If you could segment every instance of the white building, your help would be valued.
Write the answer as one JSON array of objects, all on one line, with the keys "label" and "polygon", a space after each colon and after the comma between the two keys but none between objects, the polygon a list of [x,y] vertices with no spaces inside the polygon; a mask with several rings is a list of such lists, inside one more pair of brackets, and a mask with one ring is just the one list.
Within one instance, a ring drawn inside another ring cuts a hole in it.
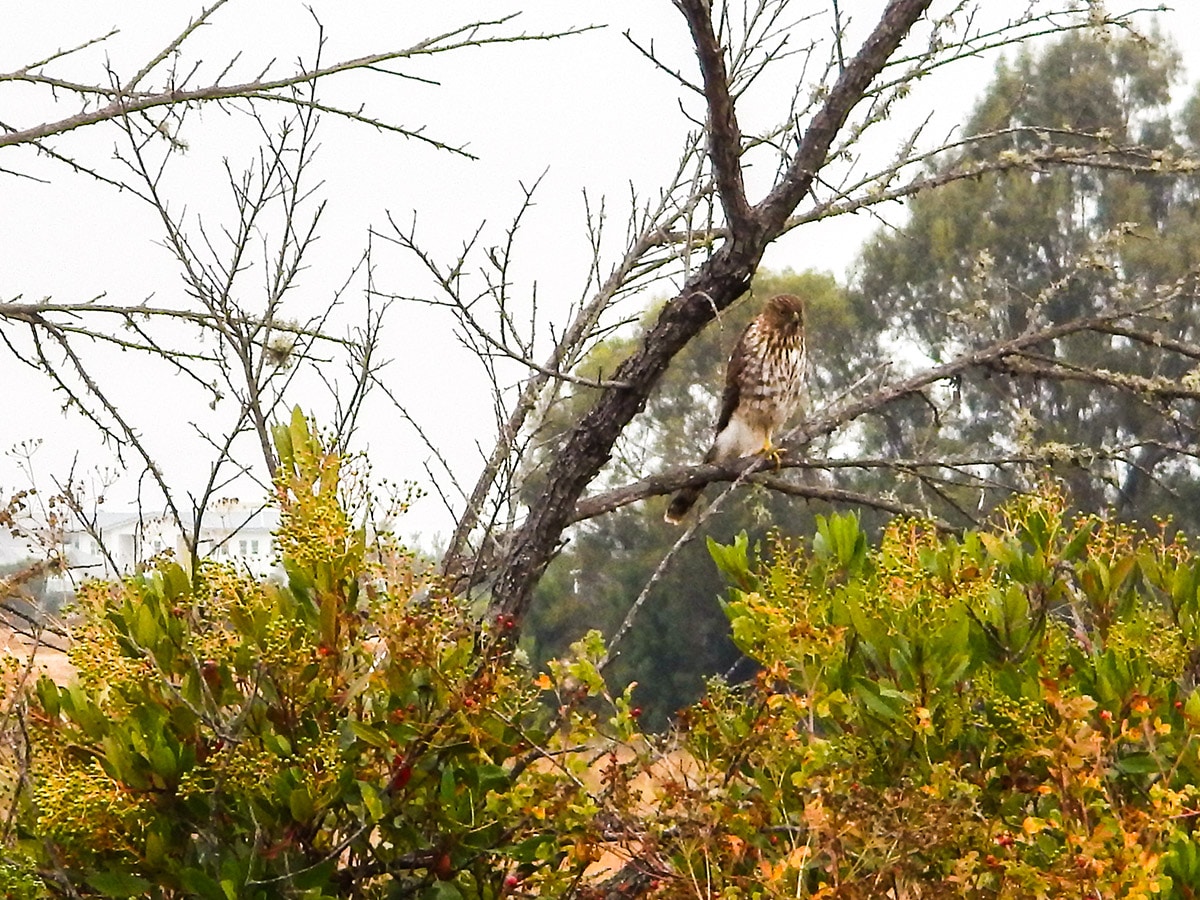
[{"label": "white building", "polygon": [[[173,552],[177,560],[186,561],[190,558],[188,539],[195,526],[186,521],[187,537],[170,515],[104,511],[96,514],[93,529],[78,527],[64,533],[62,551],[67,567],[64,573],[51,579],[47,586],[47,594],[73,595],[75,585],[89,578],[108,579],[130,574],[140,565],[167,551]],[[274,535],[279,525],[278,509],[246,504],[234,499],[218,501],[209,507],[202,519],[197,548],[199,557],[235,564],[262,578],[281,573]]]}]

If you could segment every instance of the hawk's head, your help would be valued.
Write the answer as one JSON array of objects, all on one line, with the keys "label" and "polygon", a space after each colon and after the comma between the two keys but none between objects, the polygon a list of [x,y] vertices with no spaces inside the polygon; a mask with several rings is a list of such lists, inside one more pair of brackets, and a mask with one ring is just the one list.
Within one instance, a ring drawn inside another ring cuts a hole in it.
[{"label": "hawk's head", "polygon": [[774,329],[790,331],[802,331],[804,327],[804,302],[800,297],[789,294],[781,294],[770,299],[766,305],[764,314],[770,326]]}]

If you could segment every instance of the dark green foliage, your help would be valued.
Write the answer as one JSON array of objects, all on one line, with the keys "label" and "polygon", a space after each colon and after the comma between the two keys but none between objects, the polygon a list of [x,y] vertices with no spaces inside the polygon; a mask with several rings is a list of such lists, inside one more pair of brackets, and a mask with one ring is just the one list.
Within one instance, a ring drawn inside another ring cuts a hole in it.
[{"label": "dark green foliage", "polygon": [[[909,222],[894,232],[882,232],[865,248],[853,289],[854,302],[875,313],[865,320],[881,355],[900,341],[937,363],[990,341],[1015,337],[1034,324],[1060,323],[1101,313],[1119,301],[1151,301],[1158,286],[1171,284],[1200,262],[1200,183],[1194,175],[1170,171],[1171,161],[1196,150],[1194,101],[1177,121],[1171,114],[1171,88],[1178,75],[1178,58],[1169,48],[1130,37],[1106,39],[1079,32],[1004,64],[964,130],[979,139],[938,166],[948,170],[982,158],[1023,157],[1049,149],[1104,152],[1107,166],[1019,167],[964,180],[918,195],[909,204]],[[1061,447],[1058,474],[1070,481],[1074,498],[1084,510],[1112,506],[1147,523],[1154,514],[1173,514],[1188,528],[1198,527],[1195,478],[1187,457],[1195,411],[1189,400],[1165,416],[1163,403],[1088,377],[1042,377],[1037,371],[1040,357],[1059,360],[1058,374],[1099,370],[1175,384],[1189,375],[1195,361],[1103,330],[1083,333],[1030,351],[1025,375],[978,370],[961,377],[944,396],[907,401],[867,420],[862,435],[865,452],[927,458],[1008,450],[1035,454],[1048,445]],[[1153,309],[1127,323],[1143,332],[1194,344],[1200,335],[1194,295],[1164,313]],[[1159,154],[1158,172],[1123,172],[1122,163],[1145,159],[1127,148],[1137,144]],[[947,510],[937,493],[897,486],[903,496]],[[1012,469],[991,471],[1000,484],[1025,486],[1029,479]],[[945,496],[976,509],[981,490],[949,490]],[[1115,454],[1116,459],[1092,458],[1082,449],[1087,448]]]}]

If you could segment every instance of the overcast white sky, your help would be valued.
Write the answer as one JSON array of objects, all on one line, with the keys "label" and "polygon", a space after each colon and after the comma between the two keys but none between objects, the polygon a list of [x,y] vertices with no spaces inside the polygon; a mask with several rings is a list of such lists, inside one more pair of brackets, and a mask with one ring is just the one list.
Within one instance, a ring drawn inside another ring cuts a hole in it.
[{"label": "overcast white sky", "polygon": [[[509,30],[536,33],[595,23],[605,28],[556,41],[469,49],[406,67],[437,85],[356,75],[329,84],[325,98],[364,102],[372,115],[413,126],[479,156],[474,162],[348,123],[330,123],[323,129],[320,170],[329,207],[299,302],[320,305],[344,279],[365,245],[369,226],[384,223],[388,212],[407,222],[414,214],[427,244],[446,259],[482,222],[494,242],[520,203],[521,187],[546,174],[520,248],[522,263],[515,275],[528,289],[536,279],[544,308],[578,299],[590,259],[584,227],[584,190],[594,203],[605,196],[612,225],[609,254],[618,252],[631,188],[650,195],[672,169],[689,125],[679,107],[676,85],[642,58],[622,34],[627,30],[690,73],[694,68],[683,20],[668,0],[397,2],[393,0],[309,0],[327,35],[325,61],[403,46],[464,23],[523,10]],[[0,172],[0,298],[79,300],[106,293],[111,301],[169,300],[182,287],[148,206],[24,150],[0,151],[0,167],[45,179],[41,182]],[[103,78],[104,64],[127,76],[180,30],[196,8],[183,0],[0,0],[0,71],[10,71],[118,27],[121,32],[96,49],[63,61],[53,73],[85,81]],[[390,383],[471,484],[476,470],[476,441],[487,445],[493,429],[486,386],[450,334],[449,321],[425,309],[395,309],[389,327]],[[184,52],[214,73],[240,51],[236,72],[248,78],[274,57],[284,72],[298,55],[312,59],[317,27],[302,3],[285,0],[232,0]],[[76,415],[64,415],[44,380],[22,368],[0,346],[0,384],[5,396],[0,451],[26,439],[45,439],[36,459],[42,478],[63,472],[77,452],[81,469],[109,465],[113,457]],[[187,424],[203,414],[184,402],[186,388],[161,369],[109,354],[104,375],[165,460],[169,479],[189,485],[199,477],[202,450]],[[213,108],[194,118],[184,136],[191,148],[168,183],[174,202],[211,218],[229,213],[220,165],[225,156],[240,168],[254,152],[243,123]],[[842,277],[874,221],[863,216],[801,230],[771,249],[767,266],[827,269]],[[920,86],[910,101],[910,122],[935,111],[929,139],[942,137],[959,122],[992,71],[994,58],[959,64]],[[422,480],[426,450],[380,405],[365,434],[378,475]],[[19,128],[73,113],[73,101],[30,88],[0,84],[0,123]],[[100,127],[56,140],[57,149],[109,166],[116,129]],[[1190,60],[1198,59],[1196,0],[1159,17]],[[411,294],[427,289],[410,263],[391,250],[378,260],[382,284]],[[437,501],[429,498],[414,511],[408,527],[428,535],[450,526]],[[812,39],[828,40],[833,24],[824,3],[797,4],[797,15],[818,12],[804,27]],[[883,2],[855,0],[841,5],[867,28]],[[11,457],[0,459],[0,494],[24,479]],[[746,132],[775,105],[764,95],[743,110]],[[127,478],[110,493],[110,506],[129,503],[137,487]]]}]

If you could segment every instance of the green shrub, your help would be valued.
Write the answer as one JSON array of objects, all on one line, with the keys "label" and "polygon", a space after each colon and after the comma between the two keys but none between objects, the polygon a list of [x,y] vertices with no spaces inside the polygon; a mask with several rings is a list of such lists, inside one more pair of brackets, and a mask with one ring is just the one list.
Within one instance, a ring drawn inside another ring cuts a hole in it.
[{"label": "green shrub", "polygon": [[716,683],[703,703],[686,713],[686,745],[708,772],[722,773],[721,797],[659,826],[667,833],[690,834],[671,859],[675,873],[704,873],[706,889],[723,896],[896,897],[1195,897],[1200,885],[1200,853],[1191,831],[1200,805],[1200,695],[1191,691],[1200,650],[1200,564],[1183,540],[1145,534],[1094,516],[1068,522],[1060,494],[1050,490],[1010,505],[993,529],[942,538],[926,523],[900,520],[888,527],[878,548],[869,548],[852,514],[822,519],[810,550],[779,538],[768,562],[755,562],[744,541],[711,549],[733,585],[726,608],[736,643],[762,666],[753,684],[735,688]]},{"label": "green shrub", "polygon": [[898,519],[872,548],[852,514],[821,519],[810,543],[777,538],[765,558],[743,538],[709,549],[730,583],[726,609],[735,641],[760,667],[751,683],[733,686],[714,680],[702,702],[680,714],[677,731],[657,746],[640,733],[631,690],[611,698],[600,672],[604,643],[594,632],[537,676],[511,651],[511,621],[482,626],[397,546],[352,524],[353,484],[298,414],[276,436],[283,465],[277,485],[285,585],[209,562],[190,573],[168,559],[119,584],[92,583],[81,592],[71,657],[79,677],[65,686],[42,679],[31,689],[17,667],[2,670],[10,726],[0,759],[0,784],[9,803],[0,888],[6,896],[309,897],[720,897],[1192,898],[1200,884],[1200,849],[1191,831],[1200,811],[1200,564],[1182,538],[1140,532],[1095,516],[1069,520],[1062,496],[1049,489],[1009,505],[990,528],[945,538],[926,523]]},{"label": "green shrub", "polygon": [[282,515],[278,539],[288,583],[264,581],[227,565],[204,563],[191,574],[169,559],[119,584],[92,583],[81,590],[77,612],[81,618],[70,655],[79,677],[66,687],[42,678],[29,700],[27,751],[8,758],[9,771],[22,764],[26,786],[15,809],[18,840],[10,847],[9,896],[36,873],[50,890],[85,895],[211,898],[395,896],[489,898],[529,888],[555,893],[587,864],[594,806],[581,784],[558,765],[529,763],[572,736],[542,730],[549,721],[531,674],[515,661],[499,628],[479,628],[459,601],[443,596],[408,556],[384,539],[369,547],[363,530],[350,524],[339,458],[323,450],[299,414],[276,435],[283,464],[276,488]]}]

